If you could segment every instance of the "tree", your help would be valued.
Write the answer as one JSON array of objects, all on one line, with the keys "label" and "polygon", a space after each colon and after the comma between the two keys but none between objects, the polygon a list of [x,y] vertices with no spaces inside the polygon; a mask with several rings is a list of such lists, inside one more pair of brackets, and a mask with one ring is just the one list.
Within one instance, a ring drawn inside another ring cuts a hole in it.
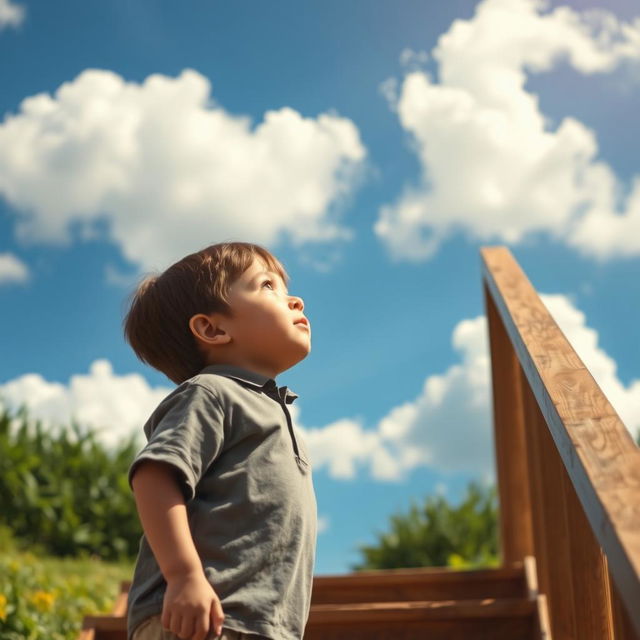
[{"label": "tree", "polygon": [[390,530],[385,533],[377,532],[378,542],[373,545],[358,545],[364,560],[351,566],[351,570],[387,569],[391,568],[435,566],[473,567],[498,565],[498,525],[497,498],[495,486],[484,488],[478,482],[471,482],[467,488],[467,494],[458,506],[450,506],[443,496],[428,496],[422,508],[412,501],[408,514],[395,514],[390,517]]}]

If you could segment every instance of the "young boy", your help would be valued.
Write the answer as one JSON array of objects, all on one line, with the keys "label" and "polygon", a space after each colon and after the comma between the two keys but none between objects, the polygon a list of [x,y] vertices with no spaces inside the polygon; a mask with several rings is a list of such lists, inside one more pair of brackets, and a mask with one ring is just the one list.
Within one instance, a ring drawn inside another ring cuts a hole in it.
[{"label": "young boy", "polygon": [[279,261],[263,247],[250,243],[230,242],[213,245],[183,258],[162,273],[145,278],[134,293],[124,323],[125,336],[139,358],[159,370],[178,385],[156,408],[143,427],[148,441],[130,466],[129,477],[144,533],[142,537],[128,601],[128,640],[182,639],[201,640],[207,638],[301,640],[309,613],[317,530],[316,505],[310,460],[298,430],[294,430],[287,406],[298,396],[285,386],[278,387],[274,378],[306,357],[311,349],[310,324],[303,314],[303,300],[287,292],[288,275]]}]

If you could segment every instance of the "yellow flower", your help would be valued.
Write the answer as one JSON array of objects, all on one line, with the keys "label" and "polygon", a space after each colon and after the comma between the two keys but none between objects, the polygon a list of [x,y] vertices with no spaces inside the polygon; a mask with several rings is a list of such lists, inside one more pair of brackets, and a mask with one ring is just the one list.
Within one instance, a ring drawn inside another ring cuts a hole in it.
[{"label": "yellow flower", "polygon": [[49,611],[52,609],[55,598],[54,594],[48,592],[42,591],[36,591],[31,598],[32,603],[41,611]]},{"label": "yellow flower", "polygon": [[448,558],[448,563],[450,567],[454,569],[458,569],[466,567],[468,563],[461,555],[455,553],[451,553]]},{"label": "yellow flower", "polygon": [[7,614],[6,610],[7,598],[2,594],[0,594],[0,620],[4,621],[5,619],[6,621]]}]

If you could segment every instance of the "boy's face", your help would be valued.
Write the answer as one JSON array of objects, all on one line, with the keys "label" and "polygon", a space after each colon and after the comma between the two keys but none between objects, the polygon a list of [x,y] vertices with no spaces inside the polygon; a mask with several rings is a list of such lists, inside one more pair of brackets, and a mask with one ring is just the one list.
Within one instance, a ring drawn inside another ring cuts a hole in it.
[{"label": "boy's face", "polygon": [[252,264],[230,287],[229,296],[232,309],[235,315],[222,324],[230,336],[235,356],[239,356],[238,363],[265,372],[272,376],[291,367],[308,355],[311,348],[311,331],[310,324],[303,314],[304,304],[301,298],[289,294],[284,282],[276,273],[270,272],[266,264],[260,258],[255,258]]}]

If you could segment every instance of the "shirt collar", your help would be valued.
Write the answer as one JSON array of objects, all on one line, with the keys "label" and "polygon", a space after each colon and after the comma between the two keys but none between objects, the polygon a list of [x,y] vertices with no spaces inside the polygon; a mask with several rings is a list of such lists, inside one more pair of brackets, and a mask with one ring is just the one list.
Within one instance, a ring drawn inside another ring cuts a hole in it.
[{"label": "shirt collar", "polygon": [[287,405],[291,403],[299,396],[286,386],[278,387],[276,383],[275,379],[251,370],[231,364],[215,364],[208,365],[202,369],[201,373],[214,373],[239,380],[248,384],[267,393],[276,391],[281,398],[284,395]]}]

